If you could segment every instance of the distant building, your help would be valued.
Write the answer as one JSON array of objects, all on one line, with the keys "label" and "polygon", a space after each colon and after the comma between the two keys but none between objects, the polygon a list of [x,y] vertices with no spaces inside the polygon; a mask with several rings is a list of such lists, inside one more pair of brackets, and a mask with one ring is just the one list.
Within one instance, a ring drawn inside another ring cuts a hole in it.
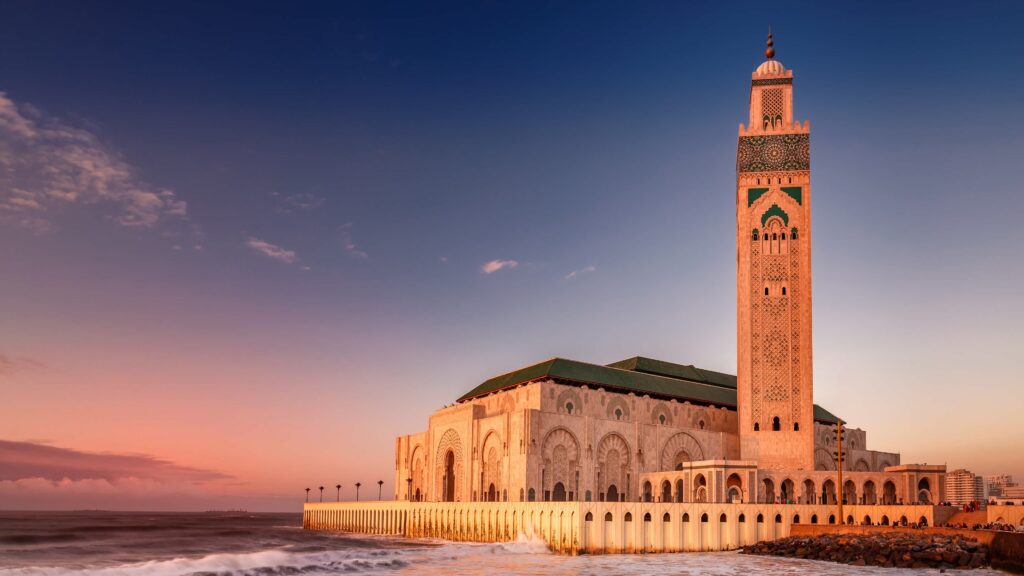
[{"label": "distant building", "polygon": [[985,477],[985,481],[988,497],[1002,497],[1006,488],[1017,487],[1017,483],[1014,483],[1011,475],[991,475]]},{"label": "distant building", "polygon": [[976,475],[965,469],[960,469],[947,472],[945,479],[946,485],[946,498],[952,505],[961,506],[975,501],[980,502],[985,502],[985,486],[984,479],[980,476]]}]

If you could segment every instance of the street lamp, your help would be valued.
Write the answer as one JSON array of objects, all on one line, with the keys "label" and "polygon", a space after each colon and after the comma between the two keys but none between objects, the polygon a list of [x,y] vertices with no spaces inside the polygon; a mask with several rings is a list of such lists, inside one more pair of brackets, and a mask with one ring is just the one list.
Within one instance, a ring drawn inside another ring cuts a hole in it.
[{"label": "street lamp", "polygon": [[309,500],[309,493],[311,489],[307,487],[306,489],[305,487],[306,497],[306,501],[308,504]]},{"label": "street lamp", "polygon": [[837,419],[837,423],[834,432],[834,438],[836,442],[837,450],[832,453],[837,462],[838,480],[837,493],[837,498],[839,521],[840,524],[845,524],[845,519],[843,515],[843,502],[845,495],[845,489],[843,484],[842,471],[843,464],[842,441],[842,431],[843,423],[841,419]]},{"label": "street lamp", "polygon": [[382,490],[383,480],[378,480],[378,488],[379,486],[378,495],[378,501],[382,500]]},{"label": "street lamp", "polygon": [[340,502],[340,490],[342,486],[341,484],[338,484],[336,485],[337,493],[336,501]]},{"label": "street lamp", "polygon": [[358,482],[354,485],[356,486],[356,491],[357,501],[359,501],[359,490],[361,486],[361,484],[362,483]]},{"label": "street lamp", "polygon": [[320,497],[320,501],[322,504],[323,500],[323,494],[324,486],[319,486]]},{"label": "street lamp", "polygon": [[411,495],[411,490],[412,478],[410,477],[406,479],[407,485],[407,500],[411,501],[412,500]]}]

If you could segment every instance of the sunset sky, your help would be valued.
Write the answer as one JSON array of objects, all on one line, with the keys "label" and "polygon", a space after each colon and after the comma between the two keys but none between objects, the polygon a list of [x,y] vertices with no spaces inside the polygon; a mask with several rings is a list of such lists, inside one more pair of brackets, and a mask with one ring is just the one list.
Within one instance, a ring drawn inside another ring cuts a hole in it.
[{"label": "sunset sky", "polygon": [[750,73],[762,61],[766,28],[772,24],[778,59],[795,74],[795,117],[812,122],[815,400],[868,433],[869,448],[901,451],[904,460],[1024,477],[1023,356],[1024,197],[1019,174],[1024,156],[1023,2],[744,3],[622,2],[311,3],[199,2],[133,3],[10,0],[0,11],[0,508],[63,508],[299,510],[306,486],[343,484],[342,497],[353,497],[355,481],[375,498],[377,479],[392,494],[395,436],[425,430],[428,415],[490,376],[555,356],[605,363],[639,354],[735,374],[735,155],[738,124],[746,121]]}]

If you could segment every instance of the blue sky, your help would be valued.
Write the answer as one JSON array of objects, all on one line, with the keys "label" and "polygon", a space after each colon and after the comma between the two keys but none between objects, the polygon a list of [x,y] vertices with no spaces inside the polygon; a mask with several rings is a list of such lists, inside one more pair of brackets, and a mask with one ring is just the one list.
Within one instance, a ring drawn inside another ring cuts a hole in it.
[{"label": "blue sky", "polygon": [[[0,153],[24,162],[2,182],[0,236],[1,382],[13,389],[19,413],[0,419],[0,439],[43,441],[73,450],[145,454],[238,477],[244,496],[273,498],[301,484],[390,477],[394,436],[425,428],[427,415],[487,377],[557,355],[602,363],[638,354],[735,372],[734,168],[737,125],[745,121],[749,74],[761,61],[766,27],[773,25],[777,58],[795,73],[795,117],[812,122],[816,400],[869,432],[870,446],[904,452],[904,459],[1022,475],[1019,359],[1024,201],[1016,172],[1024,151],[1018,115],[1024,95],[1019,34],[1024,8],[1017,2],[743,3],[303,3],[117,3],[8,1],[0,11],[0,126],[6,134]],[[27,208],[53,176],[40,167],[68,166],[63,196]],[[326,441],[340,447],[330,460],[317,457]],[[240,453],[253,440],[264,446],[259,457]],[[507,264],[490,274],[482,268],[494,260]]]}]

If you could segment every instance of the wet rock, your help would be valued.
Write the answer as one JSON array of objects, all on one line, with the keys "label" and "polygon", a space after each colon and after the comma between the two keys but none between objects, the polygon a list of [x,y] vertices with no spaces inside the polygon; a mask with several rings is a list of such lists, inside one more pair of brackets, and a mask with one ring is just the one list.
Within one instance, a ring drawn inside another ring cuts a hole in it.
[{"label": "wet rock", "polygon": [[772,541],[760,542],[744,549],[743,553],[823,560],[856,566],[865,566],[948,569],[953,568],[976,568],[989,565],[990,560],[988,548],[962,536],[956,536],[882,532],[871,534],[850,534],[836,535],[826,534],[812,537],[798,536]]}]

